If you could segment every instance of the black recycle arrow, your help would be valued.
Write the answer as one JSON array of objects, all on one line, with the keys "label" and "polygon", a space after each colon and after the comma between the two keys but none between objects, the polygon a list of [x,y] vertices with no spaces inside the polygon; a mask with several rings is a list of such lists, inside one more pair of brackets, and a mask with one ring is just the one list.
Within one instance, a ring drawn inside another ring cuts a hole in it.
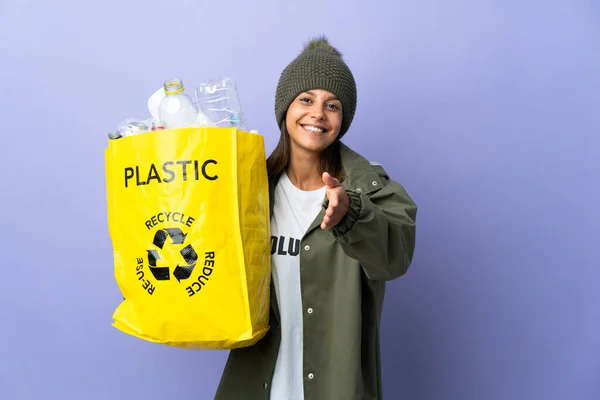
[{"label": "black recycle arrow", "polygon": [[159,248],[162,249],[167,238],[167,236],[171,237],[172,243],[175,244],[183,244],[185,239],[187,235],[182,232],[179,228],[164,228],[166,229],[161,229],[156,232],[154,237],[153,244]]},{"label": "black recycle arrow", "polygon": [[147,250],[148,254],[148,261],[150,268],[150,270],[155,278],[155,279],[160,280],[169,280],[170,276],[169,267],[156,267],[156,261],[161,258],[156,250]]},{"label": "black recycle arrow", "polygon": [[182,266],[177,266],[174,271],[173,274],[178,281],[189,278],[194,269],[196,262],[198,258],[197,254],[191,245],[186,245],[180,252],[188,265]]},{"label": "black recycle arrow", "polygon": [[[183,279],[188,279],[193,271],[198,258],[197,254],[191,245],[187,245],[180,252],[187,265],[177,265],[173,272],[173,276],[179,281]],[[172,244],[183,244],[187,235],[182,232],[179,228],[166,228],[157,230],[154,236],[153,244],[160,249],[162,249],[168,237],[170,237]],[[160,256],[157,250],[147,250],[148,254],[148,262],[153,276],[158,280],[170,280],[170,271],[169,267],[157,267],[156,263]]]}]

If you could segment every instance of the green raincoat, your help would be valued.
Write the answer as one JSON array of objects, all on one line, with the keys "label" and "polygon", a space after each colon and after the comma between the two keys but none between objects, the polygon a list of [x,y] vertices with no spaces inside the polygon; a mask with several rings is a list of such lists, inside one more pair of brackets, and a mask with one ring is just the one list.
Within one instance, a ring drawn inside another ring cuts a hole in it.
[{"label": "green raincoat", "polygon": [[[415,226],[417,207],[402,186],[389,178],[382,166],[372,164],[340,142],[345,178],[342,183],[350,198],[350,209],[342,221],[335,227],[323,231],[320,227],[327,206],[326,201],[301,241],[300,252],[301,287],[303,310],[303,353],[304,395],[307,400],[359,400],[382,399],[380,348],[380,325],[386,282],[405,274],[411,262],[415,245]],[[280,344],[280,319],[275,292],[271,286],[271,300],[270,329],[266,336],[253,346],[231,351],[215,396],[216,400],[250,400],[269,399],[270,387]],[[271,200],[276,183],[271,181]]]}]

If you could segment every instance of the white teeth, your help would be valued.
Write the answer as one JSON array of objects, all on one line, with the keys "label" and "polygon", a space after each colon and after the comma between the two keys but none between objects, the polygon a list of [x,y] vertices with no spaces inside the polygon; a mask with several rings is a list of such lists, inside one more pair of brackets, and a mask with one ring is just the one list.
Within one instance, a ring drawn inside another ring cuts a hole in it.
[{"label": "white teeth", "polygon": [[308,125],[304,125],[304,128],[308,130],[321,133],[325,131],[324,130],[320,128],[313,126]]}]

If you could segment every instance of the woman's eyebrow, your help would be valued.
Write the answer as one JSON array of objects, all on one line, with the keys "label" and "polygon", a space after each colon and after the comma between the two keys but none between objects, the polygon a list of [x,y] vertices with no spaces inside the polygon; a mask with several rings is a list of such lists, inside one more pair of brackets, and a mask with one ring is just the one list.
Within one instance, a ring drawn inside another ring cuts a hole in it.
[{"label": "woman's eyebrow", "polygon": [[[327,101],[336,100],[340,101],[340,99],[335,96],[333,96],[329,98],[328,97]],[[309,90],[310,91],[303,92],[310,95],[312,96],[315,96],[314,92],[313,92]]]}]

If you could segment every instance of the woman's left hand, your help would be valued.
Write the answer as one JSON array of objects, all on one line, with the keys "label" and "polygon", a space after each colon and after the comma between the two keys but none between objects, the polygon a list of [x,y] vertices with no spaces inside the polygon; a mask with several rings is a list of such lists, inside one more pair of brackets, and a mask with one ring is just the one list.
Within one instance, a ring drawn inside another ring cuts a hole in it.
[{"label": "woman's left hand", "polygon": [[339,181],[326,172],[322,174],[322,179],[326,186],[326,195],[329,200],[329,204],[324,217],[323,221],[321,225],[321,229],[324,229],[336,226],[343,218],[347,213],[349,209],[349,197]]}]

